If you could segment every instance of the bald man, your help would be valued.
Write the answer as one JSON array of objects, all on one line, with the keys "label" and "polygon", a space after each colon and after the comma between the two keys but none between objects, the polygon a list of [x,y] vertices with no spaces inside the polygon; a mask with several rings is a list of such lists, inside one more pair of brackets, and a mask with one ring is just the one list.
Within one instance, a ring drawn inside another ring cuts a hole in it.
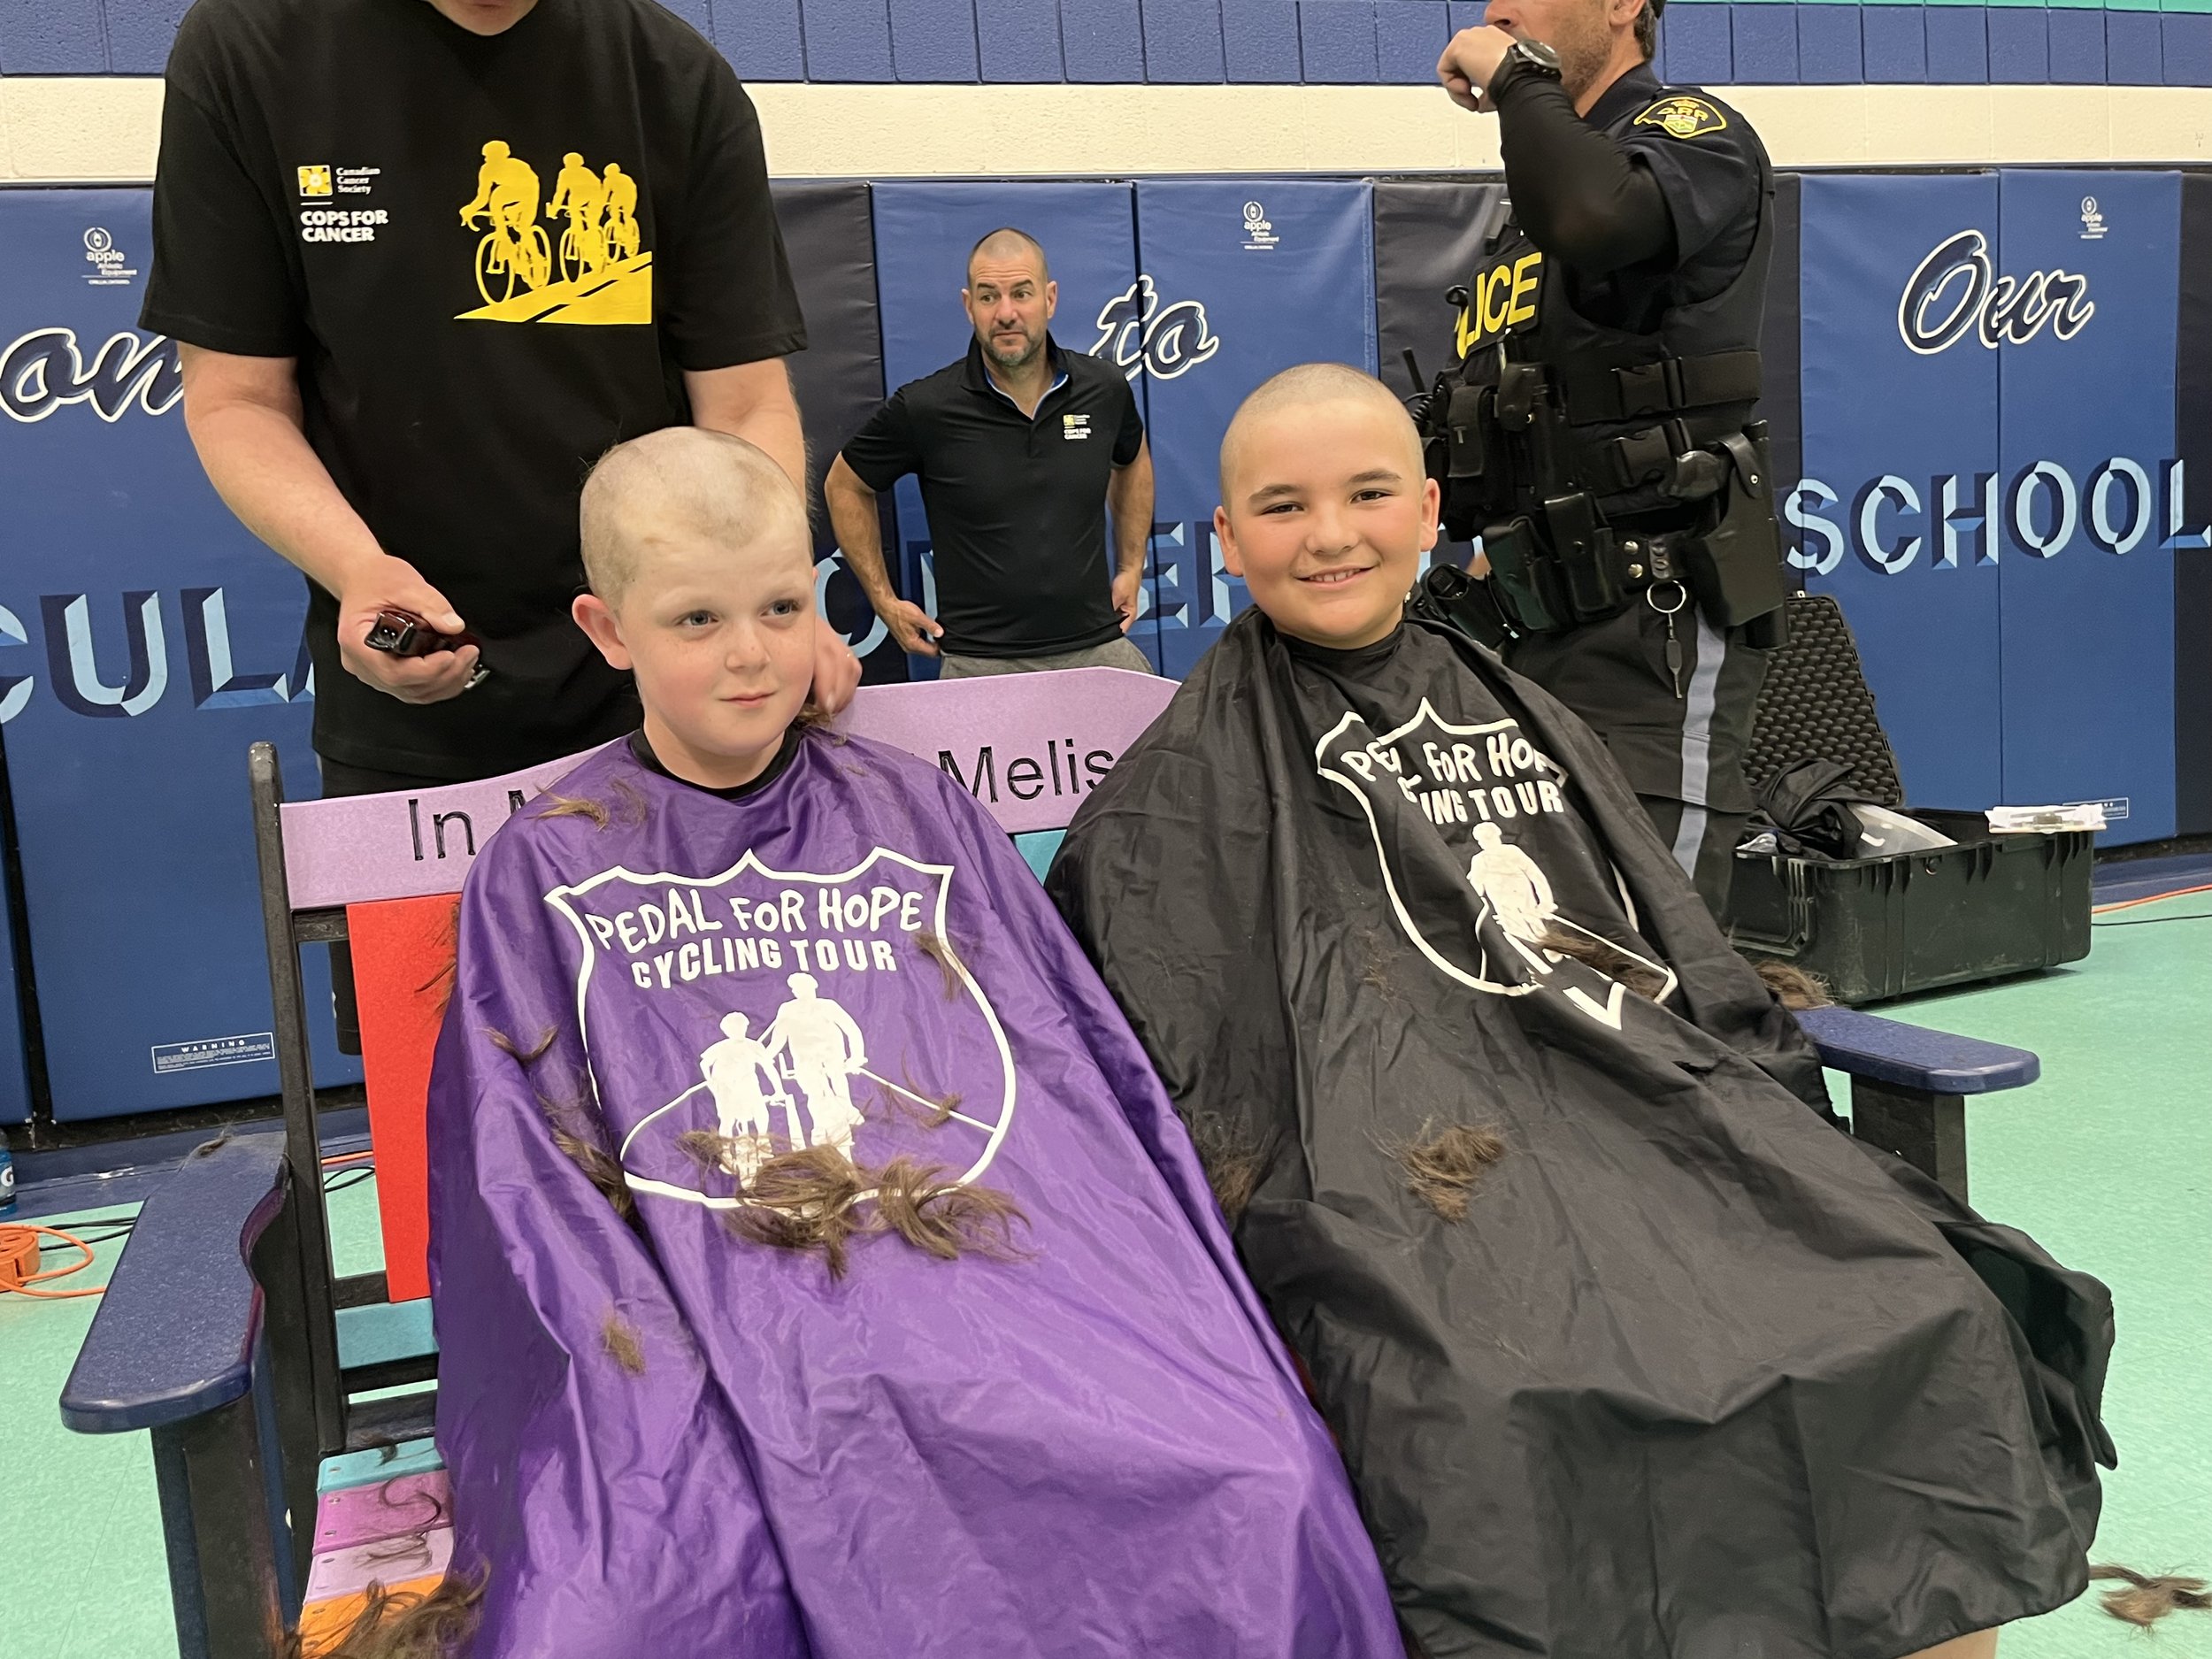
[{"label": "bald man", "polygon": [[[1135,618],[1155,494],[1151,465],[1133,395],[1118,370],[1086,354],[1063,351],[1048,333],[1058,296],[1043,248],[1027,233],[1009,227],[987,234],[972,250],[961,297],[975,334],[964,358],[897,390],[845,448],[826,478],[825,495],[843,552],[879,615],[910,655],[936,660],[941,679],[1097,665],[1149,672],[1146,657],[1124,637]],[[906,474],[918,476],[933,540],[936,614],[894,591],[882,551],[877,496]],[[1110,559],[1103,508],[1110,509],[1113,534]]]}]

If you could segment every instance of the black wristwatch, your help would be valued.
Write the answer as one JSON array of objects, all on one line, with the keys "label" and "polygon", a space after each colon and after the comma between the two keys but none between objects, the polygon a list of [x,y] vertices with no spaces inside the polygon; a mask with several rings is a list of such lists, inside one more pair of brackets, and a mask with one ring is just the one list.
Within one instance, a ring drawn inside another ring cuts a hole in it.
[{"label": "black wristwatch", "polygon": [[1494,92],[1501,78],[1509,74],[1530,73],[1543,76],[1555,81],[1562,80],[1561,64],[1557,52],[1546,42],[1517,37],[1508,48],[1499,70],[1493,77],[1491,90]]}]

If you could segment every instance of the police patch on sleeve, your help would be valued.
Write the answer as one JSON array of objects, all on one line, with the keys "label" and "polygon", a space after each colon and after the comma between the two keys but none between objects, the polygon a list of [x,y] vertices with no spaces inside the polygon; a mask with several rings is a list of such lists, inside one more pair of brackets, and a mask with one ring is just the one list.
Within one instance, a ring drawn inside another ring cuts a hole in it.
[{"label": "police patch on sleeve", "polygon": [[1712,104],[1695,96],[1678,94],[1658,101],[1637,117],[1633,125],[1658,127],[1672,137],[1687,140],[1726,128],[1728,120]]}]

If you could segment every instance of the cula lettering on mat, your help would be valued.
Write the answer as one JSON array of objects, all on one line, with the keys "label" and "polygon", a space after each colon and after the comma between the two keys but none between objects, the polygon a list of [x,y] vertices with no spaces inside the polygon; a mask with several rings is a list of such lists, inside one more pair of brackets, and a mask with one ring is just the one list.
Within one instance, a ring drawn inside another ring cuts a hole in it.
[{"label": "cula lettering on mat", "polygon": [[[621,1137],[619,1157],[633,1190],[724,1210],[742,1206],[741,1187],[773,1153],[824,1145],[872,1168],[905,1155],[962,1184],[978,1179],[999,1152],[1014,1115],[1017,1074],[999,1018],[947,931],[955,868],[876,847],[858,865],[835,873],[773,870],[749,853],[723,874],[703,878],[613,869],[545,895],[579,935],[578,1017],[603,1109]],[[721,1138],[720,1163],[705,1168],[679,1141],[695,1130]]]}]

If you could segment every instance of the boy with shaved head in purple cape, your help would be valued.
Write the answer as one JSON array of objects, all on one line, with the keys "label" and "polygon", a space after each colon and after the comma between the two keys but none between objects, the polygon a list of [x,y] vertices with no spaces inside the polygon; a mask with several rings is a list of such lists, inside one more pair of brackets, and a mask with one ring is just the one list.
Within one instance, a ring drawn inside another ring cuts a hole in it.
[{"label": "boy with shaved head in purple cape", "polygon": [[803,501],[774,464],[737,440],[677,428],[614,450],[584,490],[585,628],[614,665],[634,671],[646,714],[639,733],[596,753],[491,837],[462,897],[457,982],[432,1081],[433,1265],[442,1364],[438,1440],[451,1471],[460,1569],[482,1574],[479,1659],[1400,1659],[1395,1619],[1334,1450],[1240,1271],[1188,1141],[1130,1032],[1008,839],[960,787],[926,763],[808,721],[814,582]]}]

